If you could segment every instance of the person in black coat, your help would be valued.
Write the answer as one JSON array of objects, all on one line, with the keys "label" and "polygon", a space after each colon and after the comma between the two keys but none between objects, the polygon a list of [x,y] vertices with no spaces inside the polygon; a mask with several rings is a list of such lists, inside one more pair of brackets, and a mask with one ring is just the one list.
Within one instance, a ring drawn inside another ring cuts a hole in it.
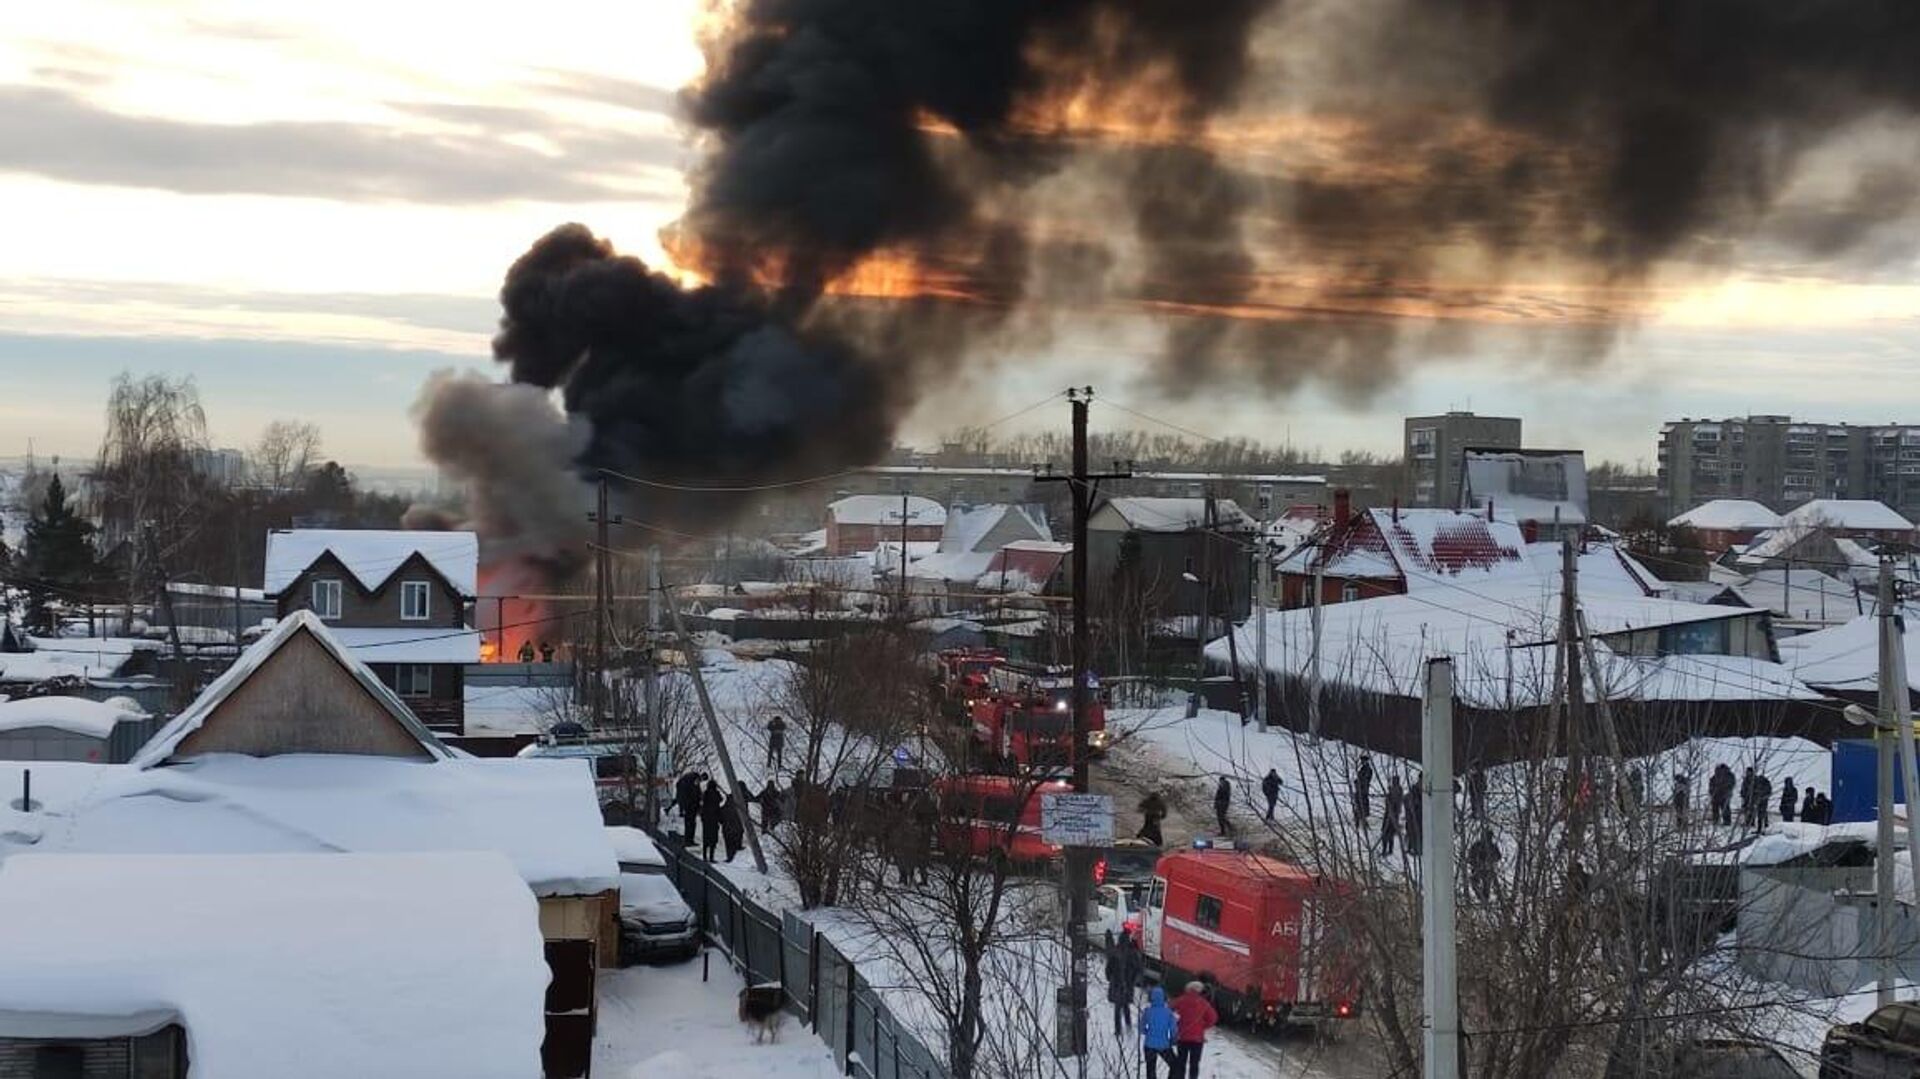
[{"label": "person in black coat", "polygon": [[1371,787],[1374,776],[1374,770],[1370,757],[1363,756],[1355,775],[1353,783],[1352,796],[1354,819],[1356,826],[1364,828],[1370,816]]},{"label": "person in black coat", "polygon": [[761,808],[762,830],[771,831],[781,823],[784,796],[775,779],[770,776],[757,798]]},{"label": "person in black coat", "polygon": [[1717,765],[1709,779],[1710,819],[1712,823],[1723,826],[1731,825],[1731,802],[1736,780],[1732,771],[1724,762]]},{"label": "person in black coat", "polygon": [[1772,799],[1772,783],[1764,774],[1756,774],[1753,779],[1751,812],[1752,818],[1752,826],[1756,831],[1764,832],[1768,826]]},{"label": "person in black coat", "polygon": [[1232,831],[1228,818],[1228,812],[1231,802],[1231,786],[1228,779],[1222,775],[1213,795],[1213,805],[1219,834],[1223,836],[1231,835]]},{"label": "person in black coat", "polygon": [[1380,827],[1380,854],[1389,856],[1393,853],[1395,840],[1399,832],[1403,809],[1402,804],[1405,796],[1400,777],[1396,774],[1389,778],[1386,792],[1383,816]]},{"label": "person in black coat", "polygon": [[681,814],[683,828],[682,841],[684,846],[693,846],[694,832],[700,804],[700,781],[697,775],[691,771],[682,774],[676,782],[675,791],[675,804]]},{"label": "person in black coat", "polygon": [[1158,791],[1152,791],[1139,802],[1138,806],[1143,822],[1135,836],[1157,846],[1164,846],[1164,841],[1161,823],[1168,814],[1168,808],[1164,798]]},{"label": "person in black coat", "polygon": [[1781,821],[1789,823],[1794,822],[1798,788],[1790,775],[1783,780],[1781,797],[1779,806]]},{"label": "person in black coat", "polygon": [[767,760],[770,773],[777,774],[783,764],[784,746],[787,724],[782,716],[776,714],[767,725]]},{"label": "person in black coat", "polygon": [[1270,823],[1273,821],[1276,802],[1282,790],[1283,782],[1276,769],[1270,768],[1268,772],[1262,781],[1262,791],[1266,801],[1265,820]]},{"label": "person in black coat", "polygon": [[709,779],[701,796],[699,811],[701,826],[701,844],[703,855],[708,862],[713,861],[715,851],[720,842],[724,798],[716,781]]},{"label": "person in black coat", "polygon": [[1675,816],[1676,827],[1684,829],[1687,825],[1690,791],[1690,779],[1685,772],[1676,772],[1673,777],[1672,796],[1672,805]]},{"label": "person in black coat", "polygon": [[1108,998],[1113,1008],[1114,1033],[1117,1040],[1122,1037],[1122,1028],[1132,1031],[1135,990],[1144,972],[1143,957],[1131,935],[1124,930],[1107,953],[1106,972]]},{"label": "person in black coat", "polygon": [[1817,799],[1815,789],[1809,785],[1804,791],[1804,796],[1800,806],[1800,819],[1805,822],[1816,824],[1822,823],[1817,818]]},{"label": "person in black coat", "polygon": [[744,843],[744,823],[738,798],[727,798],[721,808],[721,830],[726,852],[726,862],[732,862]]},{"label": "person in black coat", "polygon": [[1469,869],[1469,881],[1472,891],[1481,902],[1487,901],[1492,893],[1497,865],[1502,855],[1490,829],[1483,828],[1480,835],[1468,848],[1466,856]]},{"label": "person in black coat", "polygon": [[1423,808],[1419,782],[1416,778],[1411,788],[1404,793],[1402,800],[1404,819],[1405,850],[1409,856],[1418,857],[1422,854],[1423,826]]}]

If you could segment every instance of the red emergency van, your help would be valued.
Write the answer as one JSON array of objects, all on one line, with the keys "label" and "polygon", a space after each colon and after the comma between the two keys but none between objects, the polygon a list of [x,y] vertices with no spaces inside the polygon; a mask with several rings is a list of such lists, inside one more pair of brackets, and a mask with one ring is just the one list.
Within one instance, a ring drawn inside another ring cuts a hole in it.
[{"label": "red emergency van", "polygon": [[997,775],[967,774],[936,779],[933,787],[942,807],[942,844],[949,849],[963,849],[983,858],[999,850],[1015,863],[1041,863],[1057,857],[1061,848],[1041,838],[1042,795],[1049,793],[1071,793],[1071,783],[1057,779],[1041,780]]},{"label": "red emergency van", "polygon": [[1327,880],[1283,860],[1243,850],[1200,848],[1169,853],[1160,858],[1140,917],[1142,945],[1150,970],[1157,970],[1164,984],[1176,988],[1193,979],[1211,983],[1216,1006],[1227,1017],[1255,1023],[1308,1022],[1354,1018],[1359,1012],[1359,965],[1352,940],[1342,927],[1354,891],[1342,882]]}]

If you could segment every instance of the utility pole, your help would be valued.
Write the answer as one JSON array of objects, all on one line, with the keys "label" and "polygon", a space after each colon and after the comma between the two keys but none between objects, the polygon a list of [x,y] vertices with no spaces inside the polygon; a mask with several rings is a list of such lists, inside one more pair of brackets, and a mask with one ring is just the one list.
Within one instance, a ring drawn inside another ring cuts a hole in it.
[{"label": "utility pole", "polygon": [[1308,679],[1308,714],[1309,744],[1319,744],[1321,724],[1321,672],[1323,613],[1324,567],[1327,551],[1323,545],[1315,553],[1311,584],[1311,634]]},{"label": "utility pole", "polygon": [[1457,991],[1455,857],[1453,786],[1453,676],[1451,659],[1437,658],[1426,661],[1422,731],[1422,777],[1423,826],[1431,831],[1422,841],[1423,1001],[1426,1018],[1423,1034],[1426,1079],[1459,1079],[1460,1040]]},{"label": "utility pole", "polygon": [[[1089,710],[1090,637],[1088,619],[1090,608],[1088,525],[1099,481],[1128,478],[1129,472],[1090,473],[1088,465],[1088,409],[1094,390],[1090,387],[1068,389],[1072,427],[1072,471],[1068,477],[1038,476],[1040,482],[1068,482],[1073,516],[1071,576],[1073,593],[1070,702],[1073,737],[1073,787],[1078,794],[1090,792],[1087,714]],[[1088,1043],[1086,925],[1091,896],[1093,860],[1085,847],[1064,848],[1069,889],[1068,938],[1071,960],[1069,992],[1074,1011],[1073,1033],[1078,1075],[1086,1076]]]},{"label": "utility pole", "polygon": [[605,640],[608,621],[609,571],[608,559],[609,535],[608,485],[604,471],[597,479],[597,512],[589,516],[596,525],[594,635],[591,675],[590,701],[596,729],[603,728],[606,720],[605,681]]},{"label": "utility pole", "polygon": [[743,831],[758,871],[763,874],[767,872],[767,865],[751,813],[747,811],[747,791],[736,775],[728,748],[722,734],[701,668],[699,651],[687,631],[673,595],[663,588],[662,592],[675,635],[686,658],[689,672],[715,754],[719,758],[723,774],[743,827]]},{"label": "utility pole", "polygon": [[1879,646],[1878,696],[1879,700],[1878,781],[1879,785],[1876,863],[1879,975],[1877,999],[1881,1005],[1893,1002],[1897,965],[1893,953],[1893,920],[1898,901],[1894,890],[1893,847],[1894,764],[1897,751],[1908,806],[1908,840],[1910,857],[1920,866],[1920,831],[1915,828],[1916,791],[1920,791],[1920,777],[1916,777],[1915,750],[1909,708],[1902,621],[1896,606],[1897,595],[1892,558],[1881,556],[1878,586]]},{"label": "utility pole", "polygon": [[1256,575],[1254,605],[1256,658],[1253,666],[1256,674],[1256,687],[1255,708],[1257,728],[1262,734],[1268,731],[1267,638],[1266,610],[1271,578],[1271,559],[1267,544],[1271,494],[1270,490],[1263,486],[1256,489],[1259,512],[1259,527],[1255,545]]},{"label": "utility pole", "polygon": [[[1560,632],[1566,711],[1568,767],[1576,797],[1586,784],[1586,765],[1583,752],[1584,729],[1586,716],[1584,679],[1581,671],[1578,623],[1578,573],[1577,552],[1572,538],[1562,538],[1562,587]],[[1572,833],[1578,837],[1581,821],[1577,802]]]},{"label": "utility pole", "polygon": [[659,818],[657,787],[659,780],[659,756],[661,737],[658,679],[659,600],[661,587],[659,546],[649,546],[647,566],[647,633],[645,653],[644,702],[647,727],[646,746],[647,786],[645,796],[645,812],[649,827],[657,825]]},{"label": "utility pole", "polygon": [[908,528],[910,495],[903,490],[901,497],[900,522],[900,577],[898,587],[897,609],[902,623],[906,622],[908,617],[907,596],[908,558]]}]

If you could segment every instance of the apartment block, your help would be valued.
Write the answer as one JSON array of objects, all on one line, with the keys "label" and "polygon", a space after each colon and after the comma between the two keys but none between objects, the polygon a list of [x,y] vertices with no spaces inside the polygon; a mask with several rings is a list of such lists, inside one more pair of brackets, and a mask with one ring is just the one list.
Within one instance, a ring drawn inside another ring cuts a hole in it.
[{"label": "apartment block", "polygon": [[1413,506],[1446,507],[1454,505],[1460,494],[1463,454],[1466,449],[1518,449],[1523,444],[1520,418],[1481,416],[1469,411],[1451,411],[1441,415],[1405,418],[1404,425],[1404,457],[1408,474],[1407,486]]},{"label": "apartment block", "polygon": [[1879,500],[1910,517],[1920,509],[1920,425],[1864,425],[1797,422],[1787,415],[1752,415],[1742,418],[1715,420],[1685,418],[1662,425],[1657,453],[1660,493],[1673,514],[1717,498],[1752,499],[1782,513],[1815,498]]}]

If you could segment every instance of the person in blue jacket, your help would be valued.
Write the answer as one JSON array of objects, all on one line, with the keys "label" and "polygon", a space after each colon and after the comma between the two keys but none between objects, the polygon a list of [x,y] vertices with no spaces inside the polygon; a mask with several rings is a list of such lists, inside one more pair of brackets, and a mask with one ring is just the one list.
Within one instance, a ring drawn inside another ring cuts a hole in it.
[{"label": "person in blue jacket", "polygon": [[1142,1036],[1148,1079],[1158,1079],[1158,1064],[1163,1059],[1168,1065],[1170,1079],[1180,1079],[1182,1066],[1173,1049],[1178,1023],[1176,1014],[1167,1003],[1164,990],[1156,985],[1150,990],[1148,1006],[1142,1011],[1138,1028]]}]

